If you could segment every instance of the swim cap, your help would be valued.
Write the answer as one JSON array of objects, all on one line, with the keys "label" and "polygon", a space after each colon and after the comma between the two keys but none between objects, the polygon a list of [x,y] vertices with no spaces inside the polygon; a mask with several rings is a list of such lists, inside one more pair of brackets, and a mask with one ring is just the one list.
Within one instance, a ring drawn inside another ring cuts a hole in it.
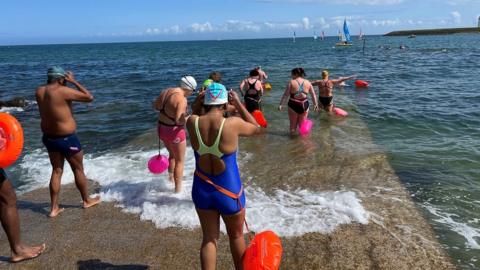
[{"label": "swim cap", "polygon": [[191,76],[185,76],[181,78],[180,87],[183,88],[188,89],[194,91],[196,90],[197,84],[196,80]]},{"label": "swim cap", "polygon": [[329,72],[327,70],[323,70],[322,73],[322,77],[325,78],[329,75]]},{"label": "swim cap", "polygon": [[211,83],[212,85],[213,81],[212,79],[208,79],[206,80],[205,80],[202,86],[205,88],[207,88]]},{"label": "swim cap", "polygon": [[47,72],[48,79],[49,78],[53,79],[64,78],[66,74],[66,73],[63,68],[62,68],[58,66],[54,66],[50,68],[49,68]]},{"label": "swim cap", "polygon": [[225,86],[219,83],[213,83],[208,86],[205,93],[204,104],[205,105],[220,105],[228,103],[228,94],[227,90]]}]

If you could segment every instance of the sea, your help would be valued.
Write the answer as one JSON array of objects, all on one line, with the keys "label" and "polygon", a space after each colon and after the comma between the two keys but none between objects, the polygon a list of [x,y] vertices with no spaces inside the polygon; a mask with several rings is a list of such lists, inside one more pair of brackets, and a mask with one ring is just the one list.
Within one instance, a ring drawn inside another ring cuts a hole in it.
[{"label": "sea", "polygon": [[[199,226],[190,195],[194,165],[193,151],[188,148],[183,193],[175,194],[165,175],[151,175],[146,168],[147,159],[158,153],[158,140],[155,133],[157,112],[152,109],[152,101],[166,88],[178,85],[181,75],[193,75],[201,84],[212,70],[222,72],[222,83],[235,90],[253,67],[260,66],[268,73],[273,89],[265,94],[263,109],[270,126],[262,136],[242,139],[239,154],[240,169],[246,173],[247,217],[256,221],[254,227],[272,227],[282,237],[297,236],[311,232],[330,233],[340,225],[355,222],[367,224],[372,217],[372,210],[363,208],[361,194],[340,185],[324,187],[318,184],[323,175],[314,173],[318,164],[327,162],[325,134],[341,143],[344,155],[362,151],[365,136],[382,152],[421,213],[432,227],[438,240],[458,267],[464,269],[479,269],[480,263],[480,35],[451,35],[447,36],[420,36],[410,39],[403,37],[366,36],[365,40],[354,40],[354,47],[334,47],[337,38],[329,37],[322,41],[311,38],[283,39],[95,44],[21,46],[0,46],[0,101],[22,96],[29,102],[25,108],[0,108],[20,119],[25,132],[25,146],[21,158],[7,170],[19,194],[48,186],[50,171],[48,156],[41,142],[40,120],[35,100],[35,89],[46,82],[46,69],[55,64],[74,72],[77,79],[93,93],[95,100],[91,103],[74,105],[79,137],[85,150],[85,168],[88,177],[100,183],[102,199],[114,202],[125,211],[138,214],[142,220],[151,220],[158,228],[177,227],[189,229]],[[320,79],[321,70],[327,69],[333,78],[355,74],[370,83],[370,88],[357,89],[350,80],[346,86],[335,89],[334,104],[350,113],[345,119],[323,114],[309,113],[315,125],[309,140],[288,137],[288,115],[276,109],[290,76],[290,69],[303,66],[309,80]],[[63,183],[73,183],[72,173],[66,167]],[[365,128],[354,128],[360,122]]]}]

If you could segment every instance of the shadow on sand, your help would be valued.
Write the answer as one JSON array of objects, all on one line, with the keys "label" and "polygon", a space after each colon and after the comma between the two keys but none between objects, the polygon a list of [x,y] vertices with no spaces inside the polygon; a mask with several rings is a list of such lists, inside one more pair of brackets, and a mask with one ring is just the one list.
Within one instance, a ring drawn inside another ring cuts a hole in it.
[{"label": "shadow on sand", "polygon": [[135,264],[125,265],[115,265],[108,263],[100,261],[102,260],[96,259],[92,259],[94,260],[79,261],[77,262],[78,268],[78,270],[146,270],[150,268],[146,265]]}]

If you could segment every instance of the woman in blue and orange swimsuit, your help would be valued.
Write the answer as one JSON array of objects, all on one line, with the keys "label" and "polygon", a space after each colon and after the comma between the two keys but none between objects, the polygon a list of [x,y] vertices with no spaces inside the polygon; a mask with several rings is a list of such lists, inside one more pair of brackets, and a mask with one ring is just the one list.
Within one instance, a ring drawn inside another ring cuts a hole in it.
[{"label": "woman in blue and orange swimsuit", "polygon": [[[219,237],[220,216],[225,223],[230,242],[230,247],[236,270],[243,269],[242,262],[242,257],[246,247],[243,232],[243,225],[245,221],[245,196],[236,160],[239,136],[251,136],[261,131],[253,117],[242,104],[238,95],[232,91],[227,92],[226,87],[218,83],[213,83],[197,98],[203,106],[205,114],[198,116],[198,112],[194,109],[194,115],[188,119],[186,126],[190,135],[191,145],[194,151],[196,162],[196,168],[192,190],[192,196],[201,224],[203,235],[203,239],[200,252],[202,269],[215,269],[216,259],[217,241]],[[234,117],[224,118],[228,103],[236,107],[241,117]]]}]

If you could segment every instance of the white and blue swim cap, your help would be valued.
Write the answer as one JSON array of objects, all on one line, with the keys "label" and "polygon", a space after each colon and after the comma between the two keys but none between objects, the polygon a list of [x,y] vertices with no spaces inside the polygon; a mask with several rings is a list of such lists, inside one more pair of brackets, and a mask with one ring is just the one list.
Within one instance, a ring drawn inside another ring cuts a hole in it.
[{"label": "white and blue swim cap", "polygon": [[63,78],[65,77],[66,73],[63,68],[62,68],[58,66],[54,66],[50,68],[49,68],[47,72],[47,74],[48,78],[52,79],[56,79]]},{"label": "white and blue swim cap", "polygon": [[205,92],[204,105],[222,105],[228,103],[228,92],[225,86],[219,83],[213,83],[208,86],[208,87]]},{"label": "white and blue swim cap", "polygon": [[190,76],[185,76],[181,78],[180,87],[186,89],[188,89],[192,91],[195,91],[197,87],[197,83],[194,77]]}]

